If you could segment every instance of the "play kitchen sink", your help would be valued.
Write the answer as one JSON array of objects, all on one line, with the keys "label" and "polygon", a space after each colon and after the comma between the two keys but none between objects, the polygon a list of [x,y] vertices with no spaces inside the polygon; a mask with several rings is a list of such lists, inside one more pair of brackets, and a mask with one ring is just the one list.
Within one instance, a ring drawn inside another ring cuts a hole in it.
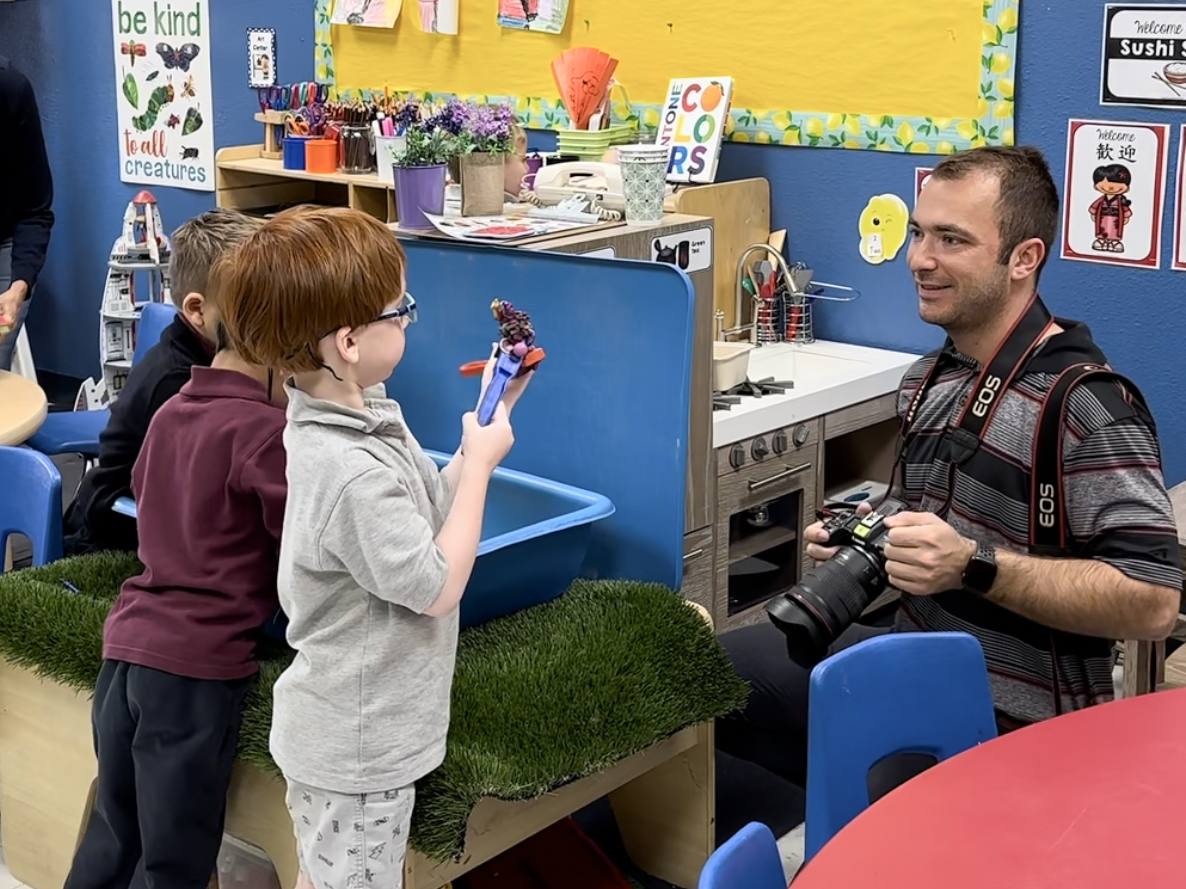
[{"label": "play kitchen sink", "polygon": [[[820,340],[809,344],[768,344],[746,353],[750,381],[769,379],[792,382],[794,387],[784,392],[744,398],[729,410],[715,413],[713,419],[713,445],[719,447],[806,419],[827,414],[895,391],[905,371],[919,356],[912,354]],[[736,345],[717,342],[714,346],[714,371],[718,347]]]},{"label": "play kitchen sink", "polygon": [[[517,471],[501,468],[495,470],[490,483],[477,558],[461,606],[461,626],[478,624],[552,599],[564,592],[581,571],[594,523],[613,514],[615,506],[603,495]],[[429,457],[442,468],[452,457],[428,450]]]}]

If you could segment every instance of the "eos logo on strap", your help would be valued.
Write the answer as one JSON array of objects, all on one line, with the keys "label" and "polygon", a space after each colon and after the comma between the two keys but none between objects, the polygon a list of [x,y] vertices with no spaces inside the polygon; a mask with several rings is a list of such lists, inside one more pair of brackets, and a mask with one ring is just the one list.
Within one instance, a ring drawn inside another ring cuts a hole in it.
[{"label": "eos logo on strap", "polygon": [[1048,482],[1039,483],[1038,514],[1038,523],[1045,528],[1053,528],[1055,524],[1055,505],[1054,496],[1055,492],[1054,485]]},{"label": "eos logo on strap", "polygon": [[999,392],[1002,382],[1001,377],[994,375],[988,375],[977,395],[976,401],[972,406],[971,410],[974,415],[980,418],[985,417],[989,409]]}]

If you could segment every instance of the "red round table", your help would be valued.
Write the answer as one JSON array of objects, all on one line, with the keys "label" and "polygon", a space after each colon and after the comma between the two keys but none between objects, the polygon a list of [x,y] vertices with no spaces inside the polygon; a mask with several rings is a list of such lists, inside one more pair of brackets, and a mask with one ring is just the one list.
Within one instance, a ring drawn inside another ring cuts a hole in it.
[{"label": "red round table", "polygon": [[794,889],[838,889],[868,885],[883,889],[1048,889],[1114,889],[1133,886],[1176,885],[1183,879],[1182,805],[1186,797],[1186,693],[1186,689],[1140,696],[1083,710],[1005,735],[935,766],[879,800],[846,826],[812,859],[792,885]]}]

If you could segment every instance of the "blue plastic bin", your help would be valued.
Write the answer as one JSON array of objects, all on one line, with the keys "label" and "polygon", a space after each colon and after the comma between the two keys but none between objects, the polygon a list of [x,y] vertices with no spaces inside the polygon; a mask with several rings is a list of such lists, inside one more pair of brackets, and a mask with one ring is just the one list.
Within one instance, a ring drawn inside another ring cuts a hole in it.
[{"label": "blue plastic bin", "polygon": [[[615,509],[610,500],[603,495],[517,471],[496,468],[489,487],[478,556],[461,605],[461,626],[475,625],[557,598],[579,575],[588,549],[593,523],[612,515]],[[428,450],[428,455],[442,468],[452,457]]]},{"label": "blue plastic bin", "polygon": [[[585,559],[594,523],[613,514],[616,507],[603,495],[517,471],[500,468],[494,471],[489,488],[478,554],[461,606],[461,626],[471,626],[551,600],[563,593],[579,575]],[[264,628],[267,635],[282,639],[286,622],[281,613]],[[135,503],[129,498],[121,498],[112,509],[135,518]],[[442,468],[452,456],[438,452],[425,452]]]},{"label": "blue plastic bin", "polygon": [[306,170],[306,143],[312,137],[306,136],[285,136],[283,143],[283,168],[289,170]]}]

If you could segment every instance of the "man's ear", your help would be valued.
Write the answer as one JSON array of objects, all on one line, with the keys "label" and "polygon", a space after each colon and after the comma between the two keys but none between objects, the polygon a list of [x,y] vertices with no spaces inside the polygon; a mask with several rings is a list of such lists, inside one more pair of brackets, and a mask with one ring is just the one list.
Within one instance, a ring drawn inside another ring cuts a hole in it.
[{"label": "man's ear", "polygon": [[1036,237],[1025,240],[1014,248],[1010,262],[1010,277],[1015,280],[1022,280],[1037,274],[1046,256],[1046,246],[1041,239]]}]

